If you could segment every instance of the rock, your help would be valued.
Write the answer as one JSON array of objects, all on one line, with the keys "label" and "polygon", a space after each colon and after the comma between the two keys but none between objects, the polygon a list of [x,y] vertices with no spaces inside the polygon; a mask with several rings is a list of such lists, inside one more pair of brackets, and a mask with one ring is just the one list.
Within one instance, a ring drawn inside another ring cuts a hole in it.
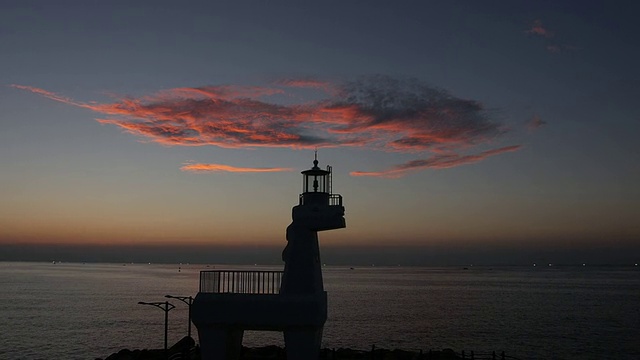
[{"label": "rock", "polygon": [[118,352],[110,355],[104,360],[164,360],[165,358],[163,349],[159,349],[147,350],[148,349],[140,350],[135,350],[123,349]]},{"label": "rock", "polygon": [[185,336],[175,344],[168,349],[169,357],[171,357],[175,354],[182,354],[182,358],[188,358],[188,354],[195,345],[195,340],[189,336]]},{"label": "rock", "polygon": [[133,353],[131,350],[127,349],[123,349],[118,352],[111,355],[104,360],[134,360]]}]

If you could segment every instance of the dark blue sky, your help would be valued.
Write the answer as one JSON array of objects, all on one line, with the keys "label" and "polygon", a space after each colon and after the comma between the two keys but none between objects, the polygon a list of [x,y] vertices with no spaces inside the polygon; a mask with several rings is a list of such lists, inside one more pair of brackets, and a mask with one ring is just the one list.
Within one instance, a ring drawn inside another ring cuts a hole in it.
[{"label": "dark blue sky", "polygon": [[314,148],[319,147],[321,165],[334,165],[334,189],[345,197],[348,229],[322,235],[323,246],[334,249],[346,246],[374,254],[372,246],[456,255],[477,253],[480,259],[501,259],[505,254],[519,261],[544,261],[542,253],[594,260],[607,249],[601,262],[629,262],[640,253],[639,129],[640,55],[637,2],[495,1],[378,2],[374,1],[326,2],[302,5],[267,2],[212,3],[67,1],[1,1],[0,6],[0,185],[0,244],[16,246],[39,244],[127,245],[273,247],[284,245],[284,231],[301,185],[298,172],[310,166]]}]

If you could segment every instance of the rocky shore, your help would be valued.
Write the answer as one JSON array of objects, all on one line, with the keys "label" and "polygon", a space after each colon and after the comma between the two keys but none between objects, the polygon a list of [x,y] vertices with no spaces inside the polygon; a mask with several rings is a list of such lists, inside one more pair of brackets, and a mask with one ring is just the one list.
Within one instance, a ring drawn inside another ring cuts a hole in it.
[{"label": "rocky shore", "polygon": [[[332,349],[321,349],[320,360],[454,360],[463,359],[465,355],[459,354],[450,349],[446,349],[438,351],[417,351],[378,349],[374,347],[369,350],[355,350],[346,348]],[[163,360],[167,359],[163,349],[139,350],[122,349],[118,352],[112,354],[105,358],[97,358],[94,360]],[[277,346],[267,346],[254,348],[242,347],[241,360],[286,360],[286,353],[284,348]],[[195,345],[195,341],[189,337],[185,337],[170,348],[167,355],[169,360],[201,360],[199,347]]]}]

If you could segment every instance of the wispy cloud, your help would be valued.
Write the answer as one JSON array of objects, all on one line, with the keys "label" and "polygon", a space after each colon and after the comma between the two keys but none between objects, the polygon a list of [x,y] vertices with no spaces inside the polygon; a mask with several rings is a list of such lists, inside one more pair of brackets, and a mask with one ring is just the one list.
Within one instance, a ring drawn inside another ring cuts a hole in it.
[{"label": "wispy cloud", "polygon": [[43,96],[52,100],[80,107],[85,107],[85,105],[79,102],[75,102],[75,101],[69,98],[61,96],[52,92],[41,89],[36,87],[13,84],[12,83],[11,87],[32,92]]},{"label": "wispy cloud", "polygon": [[526,32],[528,34],[539,36],[546,38],[551,38],[555,36],[554,32],[553,32],[548,29],[543,25],[541,20],[537,19],[539,20],[534,20],[530,27]]},{"label": "wispy cloud", "polygon": [[238,167],[220,164],[206,163],[187,163],[180,168],[180,169],[184,171],[195,172],[233,172],[240,173],[281,172],[292,171],[292,168],[279,168],[275,167],[267,168],[256,168]]},{"label": "wispy cloud", "polygon": [[537,19],[532,22],[529,27],[525,32],[526,34],[542,38],[544,38],[545,46],[546,50],[551,53],[560,53],[564,51],[570,51],[578,49],[575,46],[567,44],[562,44],[556,37],[555,32],[551,31],[543,24],[541,20]]},{"label": "wispy cloud", "polygon": [[574,51],[578,50],[578,47],[571,45],[565,44],[559,45],[561,44],[551,44],[546,46],[547,51],[551,53],[558,53],[565,52]]},{"label": "wispy cloud", "polygon": [[526,124],[527,129],[531,131],[534,131],[542,127],[547,125],[547,122],[541,119],[538,115],[534,115]]},{"label": "wispy cloud", "polygon": [[478,154],[470,155],[462,155],[454,153],[448,154],[437,154],[425,159],[414,160],[395,166],[390,169],[378,172],[355,171],[350,173],[353,176],[370,176],[396,178],[406,175],[408,172],[427,169],[441,169],[450,168],[462,165],[476,163],[489,157],[507,152],[511,152],[519,150],[522,146],[520,145],[514,145],[485,151]]},{"label": "wispy cloud", "polygon": [[[415,79],[400,79],[379,75],[341,82],[329,82],[311,78],[280,80],[267,87],[225,85],[168,89],[146,96],[117,98],[112,103],[80,102],[39,88],[17,85],[13,87],[35,93],[56,101],[91,110],[99,114],[97,121],[103,124],[115,126],[144,140],[170,146],[215,146],[229,148],[281,147],[288,148],[339,147],[365,147],[381,151],[410,152],[452,153],[491,141],[508,131],[503,125],[490,117],[482,104],[478,101],[456,97],[445,90],[434,87]],[[327,95],[323,99],[289,105],[274,102],[272,95],[293,94],[301,87],[316,89]],[[213,167],[211,171],[232,171]]]},{"label": "wispy cloud", "polygon": [[383,76],[373,76],[342,84],[337,98],[320,110],[326,112],[336,125],[330,129],[334,133],[359,133],[376,134],[386,148],[391,150],[405,151],[442,150],[481,143],[506,131],[499,123],[490,119],[482,104],[476,101],[456,97],[444,90],[433,87],[417,80],[400,80]]},{"label": "wispy cloud", "polygon": [[325,81],[311,77],[307,77],[303,78],[295,78],[283,79],[275,81],[275,83],[281,85],[290,87],[311,88],[329,89],[332,88],[332,84],[326,81]]}]

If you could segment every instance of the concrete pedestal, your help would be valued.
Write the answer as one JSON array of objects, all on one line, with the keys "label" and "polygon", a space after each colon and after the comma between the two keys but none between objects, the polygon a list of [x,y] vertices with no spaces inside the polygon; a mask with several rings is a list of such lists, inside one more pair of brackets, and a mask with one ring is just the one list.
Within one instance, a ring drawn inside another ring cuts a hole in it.
[{"label": "concrete pedestal", "polygon": [[232,326],[227,327],[223,326],[219,326],[217,327],[208,327],[198,331],[200,342],[201,352],[203,360],[209,359],[214,360],[236,360],[240,358],[244,329],[236,328]]},{"label": "concrete pedestal", "polygon": [[288,330],[284,330],[284,335],[287,358],[289,360],[316,360],[319,358],[319,354],[322,337],[323,327],[311,327]]},{"label": "concrete pedestal", "polygon": [[269,294],[198,293],[193,303],[193,321],[198,330],[203,360],[238,360],[240,355],[244,330],[283,331],[288,360],[314,360],[318,358],[324,324],[327,316],[327,300],[326,291],[315,294]]}]

